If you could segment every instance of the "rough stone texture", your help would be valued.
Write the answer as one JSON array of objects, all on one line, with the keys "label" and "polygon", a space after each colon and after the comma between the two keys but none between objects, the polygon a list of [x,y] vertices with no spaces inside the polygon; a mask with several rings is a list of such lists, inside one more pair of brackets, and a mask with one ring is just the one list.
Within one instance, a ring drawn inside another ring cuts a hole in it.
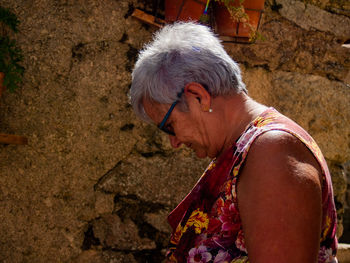
[{"label": "rough stone texture", "polygon": [[102,246],[119,250],[129,250],[131,251],[141,249],[154,249],[156,246],[154,242],[148,239],[143,238],[143,239],[138,236],[137,230],[137,226],[130,219],[126,219],[123,223],[120,218],[116,215],[110,214],[112,215],[106,215],[99,219],[95,221],[93,227],[93,231],[96,237],[102,242]]},{"label": "rough stone texture", "polygon": [[133,255],[120,252],[108,251],[103,251],[103,252],[95,250],[87,250],[83,252],[76,258],[71,262],[76,263],[137,263],[137,262]]},{"label": "rough stone texture", "polygon": [[340,40],[332,34],[312,30],[308,31],[299,27],[287,20],[282,18],[274,12],[265,12],[264,22],[261,28],[261,32],[266,40],[257,43],[253,45],[239,45],[227,43],[226,46],[231,56],[241,63],[249,67],[263,67],[272,71],[278,70],[290,72],[298,72],[304,74],[309,74],[323,76],[329,79],[344,82],[349,71],[350,66],[349,49],[341,47],[342,40]]},{"label": "rough stone texture", "polygon": [[145,214],[145,218],[146,222],[153,226],[159,231],[161,232],[170,234],[171,232],[171,228],[166,219],[170,211],[164,210],[162,211],[157,212],[159,213],[147,213]]},{"label": "rough stone texture", "polygon": [[[337,81],[332,81],[320,76],[280,71],[275,71],[271,72],[263,68],[244,69],[244,79],[249,88],[250,95],[257,100],[267,105],[271,105],[284,114],[297,122],[311,134],[318,144],[323,152],[333,176],[333,184],[338,212],[339,218],[338,235],[341,236],[343,228],[341,224],[342,220],[341,216],[344,212],[345,199],[347,186],[345,174],[349,174],[344,165],[350,158],[350,149],[349,145],[350,131],[350,111],[346,102],[350,102],[350,95],[349,88],[344,83]],[[343,142],[347,139],[347,143]],[[258,83],[256,79],[260,80]]]},{"label": "rough stone texture", "polygon": [[[165,206],[173,207],[186,195],[188,188],[194,185],[198,176],[204,170],[205,164],[198,167],[192,167],[193,156],[189,152],[184,150],[176,153],[168,153],[159,150],[154,152],[140,152],[140,155],[132,154],[127,158],[120,162],[109,172],[104,176],[96,186],[96,189],[109,193],[112,193],[124,196],[132,194],[138,196],[144,201],[158,203]],[[189,187],[183,188],[178,187],[182,182],[186,182]],[[178,164],[181,160],[181,165]],[[182,154],[187,153],[188,155]]]},{"label": "rough stone texture", "polygon": [[330,12],[333,13],[348,16],[349,18],[350,14],[350,2],[347,0],[304,0],[303,2],[312,4],[320,8]]},{"label": "rough stone texture", "polygon": [[[341,82],[337,81],[331,81],[326,78],[314,75],[303,74],[290,72],[278,71],[271,72],[261,68],[255,68],[244,70],[245,81],[249,88],[250,95],[263,103],[273,106],[297,122],[303,127],[310,132],[321,148],[327,150],[324,154],[327,160],[337,160],[343,163],[350,158],[350,149],[348,144],[341,144],[344,139],[344,135],[350,135],[350,126],[346,124],[350,121],[350,110],[345,102],[350,100],[349,88]],[[256,77],[262,80],[256,84]]]},{"label": "rough stone texture", "polygon": [[276,3],[281,6],[280,13],[282,16],[295,23],[302,28],[307,30],[314,29],[331,33],[340,38],[346,40],[350,35],[350,18],[330,13],[319,8],[311,4],[306,4],[302,2],[294,0],[277,0]]},{"label": "rough stone texture", "polygon": [[[138,50],[150,39],[155,29],[141,23],[130,16],[134,6],[151,10],[150,1],[122,0],[80,0],[38,1],[3,0],[0,5],[11,8],[21,20],[20,33],[15,36],[24,53],[24,65],[26,70],[22,87],[13,94],[5,93],[0,99],[0,132],[26,135],[29,140],[28,146],[0,145],[0,262],[162,262],[170,231],[165,222],[166,216],[193,186],[209,160],[196,160],[192,153],[185,149],[173,151],[167,141],[167,137],[152,126],[142,123],[133,115],[127,96],[131,79],[130,75]],[[350,50],[341,46],[349,35],[349,1],[317,0],[299,2],[290,0],[267,1],[261,31],[266,40],[250,45],[225,43],[225,47],[233,58],[240,63],[251,96],[262,103],[273,106],[299,123],[315,138],[329,163],[334,186],[339,222],[338,236],[342,231],[341,223],[345,212],[344,225],[349,216],[350,195],[344,179],[350,177],[349,163],[350,159]],[[350,230],[345,227],[344,238]]]},{"label": "rough stone texture", "polygon": [[339,250],[337,256],[339,263],[350,263],[350,245],[348,244],[339,244]]}]

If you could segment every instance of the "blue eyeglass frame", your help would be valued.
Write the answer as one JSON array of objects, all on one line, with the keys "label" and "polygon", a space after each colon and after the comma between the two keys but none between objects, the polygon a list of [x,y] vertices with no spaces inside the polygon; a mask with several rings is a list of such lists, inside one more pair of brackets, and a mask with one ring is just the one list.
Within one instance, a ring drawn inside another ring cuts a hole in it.
[{"label": "blue eyeglass frame", "polygon": [[184,89],[182,89],[177,95],[178,98],[174,101],[168,111],[164,117],[162,121],[158,126],[159,129],[166,133],[170,135],[175,136],[175,133],[172,131],[166,128],[165,125],[173,110],[177,104],[180,100],[183,93],[184,93]]}]

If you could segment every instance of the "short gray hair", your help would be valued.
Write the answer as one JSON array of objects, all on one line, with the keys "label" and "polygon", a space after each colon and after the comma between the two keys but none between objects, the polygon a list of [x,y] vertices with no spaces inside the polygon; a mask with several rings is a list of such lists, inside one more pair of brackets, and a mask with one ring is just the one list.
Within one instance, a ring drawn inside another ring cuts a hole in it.
[{"label": "short gray hair", "polygon": [[[150,120],[145,111],[143,105],[143,99],[145,99],[163,104],[171,104],[177,99],[177,95],[189,82],[196,82],[202,84],[213,97],[224,95],[230,95],[242,92],[247,92],[245,85],[242,81],[240,69],[236,62],[227,54],[220,42],[220,41],[208,27],[191,22],[179,22],[171,25],[167,25],[155,34],[152,42],[146,45],[139,55],[132,74],[132,83],[130,93],[130,99],[136,115],[146,121]],[[186,107],[183,97],[179,104],[184,111]]]}]

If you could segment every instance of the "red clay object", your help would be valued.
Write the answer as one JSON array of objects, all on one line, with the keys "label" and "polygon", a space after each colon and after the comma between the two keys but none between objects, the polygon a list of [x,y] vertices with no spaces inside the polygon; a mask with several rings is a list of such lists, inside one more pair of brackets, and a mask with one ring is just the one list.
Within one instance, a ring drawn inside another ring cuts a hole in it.
[{"label": "red clay object", "polygon": [[205,9],[206,4],[207,0],[166,0],[165,3],[165,18],[166,22],[170,23],[176,21],[198,21]]},{"label": "red clay object", "polygon": [[[233,21],[231,17],[229,12],[226,7],[223,3],[215,3],[214,11],[215,19],[215,31],[221,36],[238,37],[246,40],[247,41],[249,40],[251,31],[256,31],[258,28],[261,16],[263,11],[264,5],[265,0],[245,0],[242,4],[249,18],[249,22],[252,27],[250,27],[247,25]],[[234,6],[238,6],[239,2],[237,1],[232,3]]]}]

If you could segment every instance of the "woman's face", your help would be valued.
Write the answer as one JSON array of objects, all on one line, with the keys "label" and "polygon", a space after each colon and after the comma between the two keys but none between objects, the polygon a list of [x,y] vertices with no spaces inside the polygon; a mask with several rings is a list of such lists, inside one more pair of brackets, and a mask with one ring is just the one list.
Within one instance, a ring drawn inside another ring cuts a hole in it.
[{"label": "woman's face", "polygon": [[[171,113],[165,125],[170,130],[174,132],[176,136],[169,135],[169,139],[172,147],[177,148],[184,144],[193,150],[199,158],[203,158],[207,157],[213,158],[218,154],[218,150],[216,150],[215,143],[211,138],[212,128],[210,127],[204,112],[201,110],[200,105],[195,105],[195,103],[189,103],[189,112],[181,112],[177,104]],[[146,112],[156,125],[159,125],[170,108],[170,105],[166,104],[153,103],[145,100],[143,103]]]}]

